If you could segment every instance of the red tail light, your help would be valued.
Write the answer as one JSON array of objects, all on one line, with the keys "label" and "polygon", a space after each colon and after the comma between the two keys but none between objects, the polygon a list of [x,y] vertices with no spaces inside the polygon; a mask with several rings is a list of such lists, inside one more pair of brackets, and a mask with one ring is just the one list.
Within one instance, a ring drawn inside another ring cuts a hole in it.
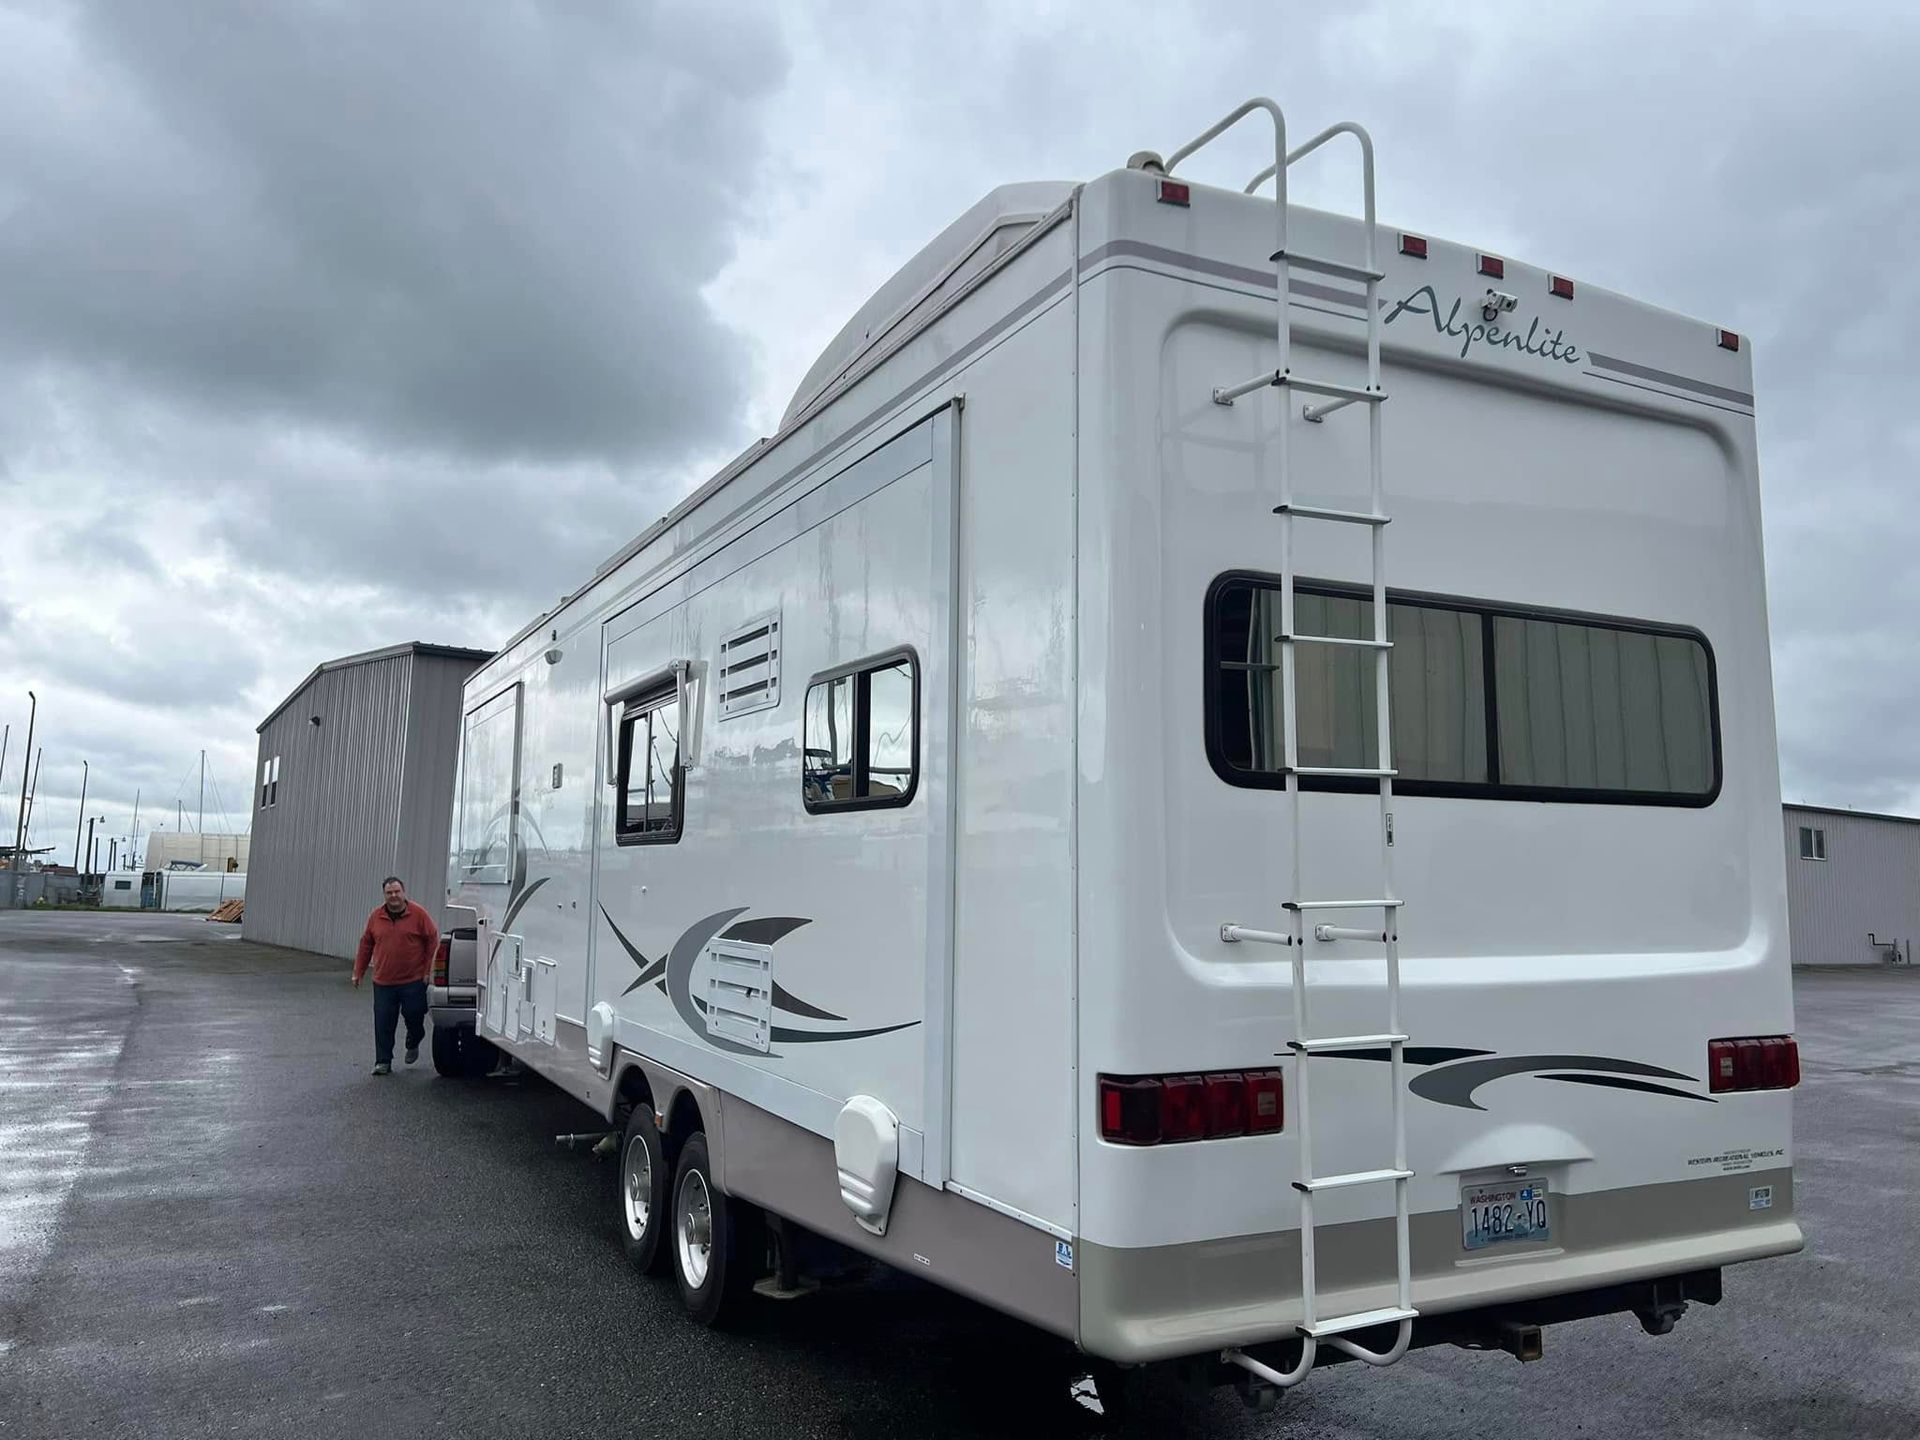
[{"label": "red tail light", "polygon": [[1099,1076],[1098,1089],[1101,1137],[1114,1144],[1146,1146],[1279,1132],[1284,1122],[1283,1081],[1278,1069],[1137,1077]]},{"label": "red tail light", "polygon": [[437,986],[445,986],[449,983],[450,953],[450,937],[442,937],[439,942],[433,964],[433,983]]},{"label": "red tail light", "polygon": [[1206,1138],[1208,1117],[1204,1080],[1198,1075],[1165,1076],[1162,1081],[1162,1141],[1168,1143],[1182,1142]]},{"label": "red tail light", "polygon": [[1161,1115],[1162,1083],[1153,1077],[1129,1079],[1102,1076],[1099,1081],[1102,1138],[1115,1143],[1139,1146],[1150,1146],[1160,1143],[1162,1132]]},{"label": "red tail light", "polygon": [[1716,1039],[1709,1042],[1709,1090],[1715,1093],[1785,1089],[1797,1087],[1800,1077],[1797,1041],[1791,1036]]},{"label": "red tail light", "polygon": [[1572,299],[1574,295],[1574,283],[1571,279],[1555,275],[1550,277],[1550,293],[1559,298]]},{"label": "red tail light", "polygon": [[1283,1129],[1284,1119],[1283,1083],[1281,1073],[1277,1070],[1247,1071],[1249,1133],[1257,1134],[1278,1132]]},{"label": "red tail light", "polygon": [[1234,1072],[1207,1074],[1204,1081],[1207,1125],[1207,1136],[1227,1137],[1245,1134],[1247,1129],[1247,1083],[1245,1074]]},{"label": "red tail light", "polygon": [[1410,257],[1425,259],[1428,257],[1428,242],[1426,238],[1402,232],[1400,236],[1400,253]]}]

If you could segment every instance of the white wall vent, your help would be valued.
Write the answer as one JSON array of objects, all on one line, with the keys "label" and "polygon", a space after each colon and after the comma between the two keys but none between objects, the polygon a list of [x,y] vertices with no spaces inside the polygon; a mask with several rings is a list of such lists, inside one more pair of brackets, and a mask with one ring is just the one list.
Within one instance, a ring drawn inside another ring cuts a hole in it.
[{"label": "white wall vent", "polygon": [[772,1022],[772,946],[714,938],[706,948],[708,971],[705,1018],[708,1034],[765,1053],[770,1050]]},{"label": "white wall vent", "polygon": [[757,617],[721,638],[718,663],[718,709],[721,720],[773,707],[779,703],[781,617],[777,609]]}]

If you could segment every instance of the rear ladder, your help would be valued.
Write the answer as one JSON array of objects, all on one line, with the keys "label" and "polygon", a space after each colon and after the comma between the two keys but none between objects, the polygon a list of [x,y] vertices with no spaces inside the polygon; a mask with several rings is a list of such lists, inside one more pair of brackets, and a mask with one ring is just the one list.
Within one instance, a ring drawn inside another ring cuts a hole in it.
[{"label": "rear ladder", "polygon": [[[1401,1019],[1398,914],[1392,874],[1393,776],[1390,726],[1388,617],[1384,562],[1385,513],[1381,442],[1380,330],[1373,153],[1368,132],[1353,123],[1335,124],[1289,153],[1283,114],[1271,99],[1250,100],[1166,160],[1167,172],[1256,109],[1267,113],[1275,126],[1275,162],[1246,185],[1250,194],[1271,175],[1276,185],[1277,364],[1273,370],[1212,391],[1221,406],[1268,387],[1280,389],[1283,413],[1274,439],[1281,584],[1280,666],[1284,720],[1283,783],[1291,852],[1285,931],[1259,930],[1228,922],[1220,928],[1223,941],[1277,944],[1290,949],[1294,1026],[1294,1088],[1300,1149],[1301,1265],[1301,1355],[1293,1370],[1283,1373],[1233,1349],[1224,1358],[1279,1387],[1296,1384],[1312,1370],[1321,1340],[1371,1365],[1391,1365],[1406,1353],[1416,1312],[1411,1302],[1408,1165],[1404,1109],[1404,1031]],[[1327,1190],[1391,1184],[1395,1195],[1396,1304],[1378,1309],[1323,1316],[1316,1287],[1314,1203]],[[1384,1168],[1326,1175],[1314,1173],[1310,1061],[1317,1053],[1386,1046],[1390,1057],[1392,1164]],[[1366,778],[1377,783],[1381,885],[1378,897],[1316,900],[1302,896],[1300,781],[1304,777]],[[1304,766],[1299,763],[1296,694],[1296,649],[1303,644],[1340,646],[1373,653],[1378,767]],[[1368,640],[1296,634],[1294,528],[1298,521],[1364,526],[1371,534],[1372,634]],[[1366,252],[1359,266],[1288,251],[1287,167],[1341,134],[1351,134],[1361,147]],[[1289,278],[1294,268],[1365,284],[1366,386],[1358,387],[1295,375],[1291,369]],[[1296,392],[1318,399],[1302,409],[1302,418],[1313,423],[1346,406],[1362,405],[1367,411],[1370,499],[1364,512],[1295,504],[1288,446],[1290,395]],[[1387,1023],[1383,1034],[1313,1037],[1306,956],[1309,936],[1316,943],[1343,941],[1381,945],[1385,958]],[[1369,1351],[1346,1337],[1349,1332],[1397,1323],[1396,1342],[1386,1351]],[[1362,916],[1377,913],[1378,925],[1322,923],[1316,916]]]}]

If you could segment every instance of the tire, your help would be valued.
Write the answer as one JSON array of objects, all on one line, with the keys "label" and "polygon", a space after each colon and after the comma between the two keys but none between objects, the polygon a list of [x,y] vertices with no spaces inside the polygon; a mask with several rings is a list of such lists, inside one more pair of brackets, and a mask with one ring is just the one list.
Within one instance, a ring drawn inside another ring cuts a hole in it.
[{"label": "tire", "polygon": [[707,1144],[703,1132],[694,1132],[681,1148],[673,1193],[671,1248],[677,1287],[689,1316],[703,1326],[718,1327],[736,1312],[760,1275],[764,1258],[758,1212],[747,1204],[729,1200],[713,1182]]},{"label": "tire", "polygon": [[456,1026],[444,1026],[437,1023],[433,1027],[431,1043],[432,1062],[437,1075],[448,1078],[459,1078],[465,1074],[463,1055],[472,1033]]},{"label": "tire", "polygon": [[499,1051],[492,1043],[479,1037],[474,1030],[462,1027],[458,1033],[462,1036],[460,1046],[462,1074],[466,1079],[475,1080],[484,1078],[492,1073],[499,1063]]},{"label": "tire", "polygon": [[624,1132],[616,1178],[615,1209],[623,1250],[634,1269],[644,1275],[663,1275],[672,1257],[670,1201],[673,1192],[672,1169],[649,1102],[643,1099],[634,1104]]}]

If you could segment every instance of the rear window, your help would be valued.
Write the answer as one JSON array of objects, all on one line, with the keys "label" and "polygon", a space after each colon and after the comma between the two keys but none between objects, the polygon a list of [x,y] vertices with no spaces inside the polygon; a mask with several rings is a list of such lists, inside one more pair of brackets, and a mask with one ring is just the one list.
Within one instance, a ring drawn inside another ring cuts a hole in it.
[{"label": "rear window", "polygon": [[[1714,668],[1705,638],[1693,630],[1629,620],[1520,610],[1451,597],[1388,596],[1390,731],[1397,791],[1489,798],[1693,805],[1711,804],[1720,783]],[[1232,784],[1278,788],[1285,780],[1279,586],[1276,577],[1234,573],[1216,580],[1207,599],[1206,743],[1215,771]],[[1299,766],[1369,768],[1378,766],[1374,652],[1301,643],[1295,647]],[[1296,634],[1362,639],[1371,635],[1371,597],[1350,588],[1303,581],[1296,585]],[[1302,776],[1302,789],[1370,789],[1371,781]]]}]

